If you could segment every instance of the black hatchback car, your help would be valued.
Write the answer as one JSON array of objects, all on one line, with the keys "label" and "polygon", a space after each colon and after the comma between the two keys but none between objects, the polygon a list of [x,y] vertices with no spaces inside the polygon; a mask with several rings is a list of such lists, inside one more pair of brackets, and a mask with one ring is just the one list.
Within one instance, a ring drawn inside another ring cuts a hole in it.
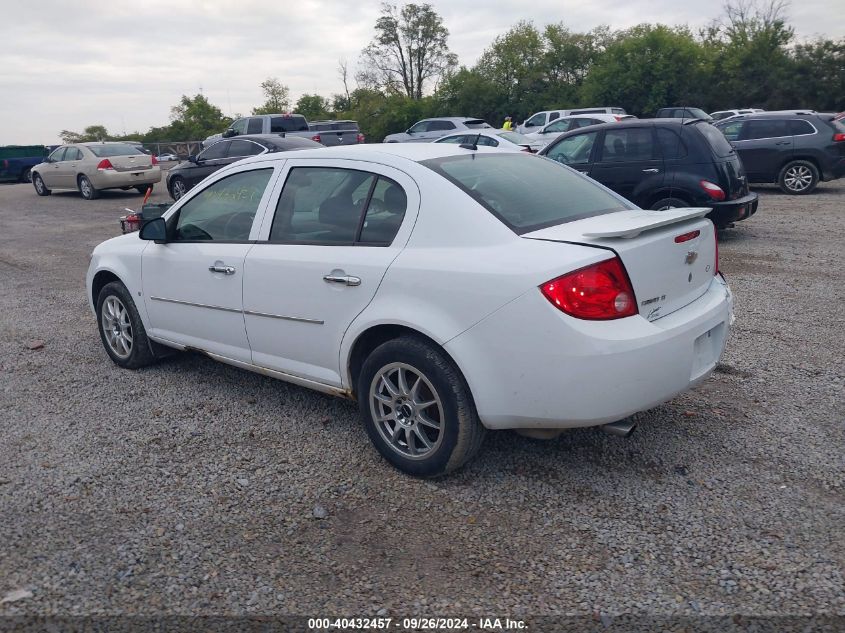
[{"label": "black hatchback car", "polygon": [[828,181],[845,176],[845,124],[834,115],[811,112],[784,112],[768,112],[737,116],[718,122],[716,126],[733,145],[743,162],[750,182],[759,183],[777,183],[784,193],[796,195],[808,194],[813,191],[820,181]]},{"label": "black hatchback car", "polygon": [[539,153],[578,170],[643,208],[659,210],[682,207],[711,207],[709,218],[720,228],[749,217],[757,211],[758,195],[749,191],[742,164],[735,151],[720,132],[710,124],[700,120],[662,119],[635,120],[598,125],[563,134]]},{"label": "black hatchback car", "polygon": [[197,156],[192,157],[167,171],[166,182],[168,191],[173,199],[177,200],[204,178],[225,166],[247,157],[265,153],[316,148],[320,148],[324,146],[308,139],[293,137],[288,138],[277,135],[243,135],[236,138],[219,140],[204,150]]}]

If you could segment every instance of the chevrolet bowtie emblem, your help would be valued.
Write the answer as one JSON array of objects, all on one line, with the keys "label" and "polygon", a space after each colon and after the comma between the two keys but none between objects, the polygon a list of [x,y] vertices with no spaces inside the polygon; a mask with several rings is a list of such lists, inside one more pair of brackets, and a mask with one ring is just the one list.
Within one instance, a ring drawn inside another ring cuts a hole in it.
[{"label": "chevrolet bowtie emblem", "polygon": [[689,251],[686,256],[685,258],[685,262],[687,265],[691,265],[695,262],[698,257],[698,253],[695,251]]}]

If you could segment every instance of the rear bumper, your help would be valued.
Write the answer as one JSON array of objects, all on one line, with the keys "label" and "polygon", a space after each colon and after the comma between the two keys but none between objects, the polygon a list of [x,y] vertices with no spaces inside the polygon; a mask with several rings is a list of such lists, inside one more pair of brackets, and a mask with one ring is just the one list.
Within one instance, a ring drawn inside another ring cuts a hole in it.
[{"label": "rear bumper", "polygon": [[95,188],[100,189],[127,187],[133,187],[158,183],[161,179],[161,169],[157,166],[147,169],[143,169],[136,172],[121,172],[108,170],[104,171],[96,171],[88,176]]},{"label": "rear bumper", "polygon": [[746,219],[753,215],[757,211],[759,200],[758,194],[752,192],[742,198],[728,201],[709,203],[713,210],[707,217],[711,219],[717,227],[721,227],[731,223]]},{"label": "rear bumper", "polygon": [[730,328],[733,300],[729,287],[722,277],[716,276],[705,294],[686,307],[650,323],[640,316],[612,321],[584,321],[571,318],[554,308],[534,289],[447,343],[445,347],[460,366],[469,385],[482,423],[489,428],[566,428],[594,426],[616,421],[664,402],[700,383],[712,372],[721,357]]},{"label": "rear bumper", "polygon": [[823,170],[822,176],[822,180],[828,181],[840,178],[845,176],[845,156],[836,162],[828,169]]}]

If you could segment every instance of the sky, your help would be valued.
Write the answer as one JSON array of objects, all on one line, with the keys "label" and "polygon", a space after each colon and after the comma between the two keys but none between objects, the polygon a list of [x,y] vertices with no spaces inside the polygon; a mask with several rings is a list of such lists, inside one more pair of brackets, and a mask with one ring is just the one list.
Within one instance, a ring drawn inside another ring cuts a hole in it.
[{"label": "sky", "polygon": [[[61,129],[80,131],[87,125],[102,124],[114,133],[141,131],[169,123],[170,109],[183,95],[201,92],[227,115],[246,114],[263,101],[260,84],[266,77],[276,77],[289,86],[293,103],[302,93],[328,95],[342,91],[337,60],[346,59],[353,71],[361,49],[371,40],[381,4],[378,0],[298,0],[294,2],[198,0],[42,0],[36,5],[15,0],[0,1],[0,144],[56,144]],[[429,0],[450,32],[449,44],[463,65],[471,66],[493,39],[521,19],[530,19],[539,27],[560,21],[574,31],[587,31],[603,23],[616,30],[644,22],[687,25],[695,30],[722,15],[723,0],[700,0],[692,3],[673,0],[530,0]],[[799,40],[821,35],[836,38],[845,37],[845,2],[841,0],[800,0],[786,10]]]}]

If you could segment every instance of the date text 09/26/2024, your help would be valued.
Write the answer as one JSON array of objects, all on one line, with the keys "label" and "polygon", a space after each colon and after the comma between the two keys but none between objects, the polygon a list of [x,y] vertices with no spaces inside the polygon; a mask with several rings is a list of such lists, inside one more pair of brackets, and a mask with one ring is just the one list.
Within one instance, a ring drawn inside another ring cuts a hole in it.
[{"label": "date text 09/26/2024", "polygon": [[527,628],[523,620],[504,618],[442,618],[412,617],[404,618],[375,617],[371,618],[308,618],[308,628],[314,630],[380,630],[397,629],[414,631],[419,630],[443,630],[447,631],[468,630],[493,631],[516,630],[523,630]]}]

